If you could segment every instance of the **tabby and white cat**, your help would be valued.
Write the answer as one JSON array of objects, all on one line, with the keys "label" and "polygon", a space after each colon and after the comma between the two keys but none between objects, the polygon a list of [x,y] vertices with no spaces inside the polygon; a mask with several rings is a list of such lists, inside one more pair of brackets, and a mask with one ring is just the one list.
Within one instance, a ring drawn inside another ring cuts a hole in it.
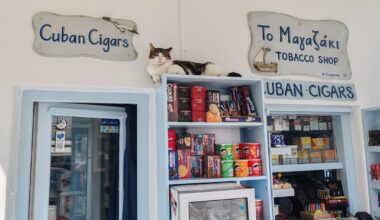
[{"label": "tabby and white cat", "polygon": [[197,63],[189,61],[182,61],[176,60],[172,61],[171,58],[170,53],[172,49],[171,47],[166,49],[162,48],[155,48],[150,42],[149,66],[148,64],[147,70],[150,75],[155,83],[159,83],[161,75],[167,73],[177,74],[194,75],[224,76],[231,76],[240,77],[241,75],[237,73],[233,72],[227,72],[221,67],[210,62],[202,63]]}]

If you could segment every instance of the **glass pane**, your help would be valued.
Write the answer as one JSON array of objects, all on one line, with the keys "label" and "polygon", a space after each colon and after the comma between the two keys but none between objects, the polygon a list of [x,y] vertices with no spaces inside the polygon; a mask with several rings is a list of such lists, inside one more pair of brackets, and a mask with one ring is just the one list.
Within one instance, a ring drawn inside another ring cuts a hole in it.
[{"label": "glass pane", "polygon": [[247,220],[248,218],[247,202],[245,198],[236,199],[218,200],[207,201],[195,202],[191,202],[189,205],[189,216],[190,220],[202,220],[206,219],[225,220]]},{"label": "glass pane", "polygon": [[119,144],[119,120],[72,117],[60,117],[54,116],[52,122],[52,135],[49,200],[49,220],[109,220],[118,219],[118,202]]}]

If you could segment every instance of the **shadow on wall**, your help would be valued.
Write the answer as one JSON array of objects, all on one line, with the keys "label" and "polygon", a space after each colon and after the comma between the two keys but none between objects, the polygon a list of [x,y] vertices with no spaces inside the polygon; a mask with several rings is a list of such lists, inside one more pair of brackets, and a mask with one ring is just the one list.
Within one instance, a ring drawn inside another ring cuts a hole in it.
[{"label": "shadow on wall", "polygon": [[6,176],[4,171],[1,165],[0,166],[0,220],[5,220],[5,210],[6,190]]}]

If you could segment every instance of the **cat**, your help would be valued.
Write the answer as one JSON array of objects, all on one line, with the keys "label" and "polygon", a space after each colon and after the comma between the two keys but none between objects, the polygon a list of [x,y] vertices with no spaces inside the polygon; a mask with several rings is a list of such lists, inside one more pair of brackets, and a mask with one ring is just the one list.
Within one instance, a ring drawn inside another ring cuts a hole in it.
[{"label": "cat", "polygon": [[176,60],[172,61],[170,54],[172,47],[166,49],[162,48],[155,48],[151,42],[150,45],[149,63],[147,69],[148,72],[155,83],[159,83],[161,75],[167,73],[177,74],[194,75],[224,76],[241,77],[239,73],[225,71],[224,68],[214,64],[210,62],[203,63],[199,63],[188,61],[184,61]]}]

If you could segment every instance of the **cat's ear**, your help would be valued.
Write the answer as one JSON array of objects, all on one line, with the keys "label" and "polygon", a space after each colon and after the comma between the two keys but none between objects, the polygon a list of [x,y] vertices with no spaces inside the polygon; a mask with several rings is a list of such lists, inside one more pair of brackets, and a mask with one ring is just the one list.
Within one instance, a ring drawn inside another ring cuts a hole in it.
[{"label": "cat's ear", "polygon": [[166,49],[170,52],[172,49],[172,47]]},{"label": "cat's ear", "polygon": [[154,50],[155,48],[151,42],[150,45],[150,50]]}]

